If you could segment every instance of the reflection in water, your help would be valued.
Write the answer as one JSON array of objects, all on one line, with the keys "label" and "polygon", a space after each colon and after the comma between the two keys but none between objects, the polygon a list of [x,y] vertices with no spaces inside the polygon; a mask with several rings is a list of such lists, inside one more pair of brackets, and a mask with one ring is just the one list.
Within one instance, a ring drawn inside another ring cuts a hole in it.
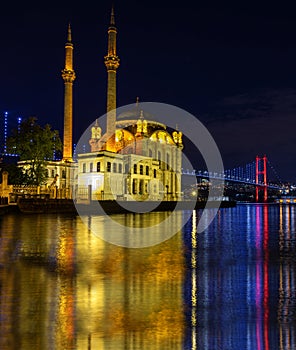
[{"label": "reflection in water", "polygon": [[289,206],[284,209],[281,205],[280,210],[279,241],[280,258],[279,275],[279,291],[278,314],[278,318],[280,326],[280,350],[291,350],[296,348],[295,329],[295,324],[296,316],[295,312],[296,308],[295,274],[295,209]]},{"label": "reflection in water", "polygon": [[[78,307],[82,315],[87,314],[78,324],[81,331],[77,338],[78,348],[111,349],[179,349],[183,332],[182,296],[181,292],[183,271],[183,261],[181,235],[177,234],[172,239],[154,247],[135,249],[124,248],[107,243],[87,232],[87,236],[81,237],[81,242],[77,246],[81,254],[80,266],[86,270],[77,273]],[[88,260],[83,261],[85,255],[92,258],[92,262]],[[98,251],[100,257],[98,262]]]},{"label": "reflection in water", "polygon": [[54,340],[56,344],[55,348],[70,349],[75,349],[75,291],[76,287],[75,265],[75,224],[71,221],[65,230],[61,222],[60,223],[60,232],[57,238],[56,251],[55,258],[56,256],[56,272],[58,273],[56,294],[57,298],[57,303],[56,307]]},{"label": "reflection in water", "polygon": [[[279,261],[282,246],[289,258],[293,257],[295,238],[291,236],[287,221],[292,225],[293,220],[285,218],[290,211],[296,212],[294,207],[283,207],[268,205],[251,205],[228,209],[221,209],[212,225],[197,237],[196,244],[194,239],[195,225],[193,221],[191,229],[186,224],[184,233],[185,253],[187,266],[184,284],[184,302],[186,306],[196,318],[196,322],[189,322],[189,314],[187,310],[187,327],[191,325],[191,335],[186,331],[184,339],[184,349],[240,349],[261,350],[286,349],[290,350],[295,348],[295,325],[291,321],[295,319],[295,304],[294,267],[291,263],[285,266],[291,269],[287,272],[281,272],[282,265]],[[278,327],[279,313],[290,314],[290,319],[290,324]],[[197,299],[197,308],[194,302],[195,286],[198,286]],[[279,240],[278,234],[284,231],[286,236]],[[285,227],[280,228],[285,220]],[[282,291],[278,291],[279,285]],[[196,336],[192,336],[195,331]],[[188,272],[190,268],[190,277]]]},{"label": "reflection in water", "polygon": [[[295,287],[295,207],[271,205],[242,205],[235,208],[220,209],[216,218],[204,232],[197,234],[197,225],[201,212],[193,211],[191,221],[187,222],[182,231],[160,244],[145,248],[125,248],[108,243],[94,235],[83,223],[79,217],[52,215],[8,215],[1,218],[0,227],[0,349],[72,349],[197,350],[237,349],[260,350],[291,350],[296,348],[295,329],[296,292]],[[117,219],[141,225],[141,216],[121,217]],[[100,229],[107,232],[108,228],[97,217],[89,217],[89,226],[99,222]],[[161,220],[166,213],[152,214],[150,220]],[[145,226],[150,217],[145,214]],[[177,219],[182,221],[182,214]]]},{"label": "reflection in water", "polygon": [[131,248],[139,248],[148,247],[159,244],[166,240],[170,239],[176,233],[180,231],[187,220],[191,217],[192,211],[184,211],[176,210],[172,212],[167,212],[135,213],[127,215],[126,214],[104,215],[94,216],[90,217],[85,215],[81,216],[82,221],[86,224],[93,234],[102,239],[115,245]]},{"label": "reflection in water", "polygon": [[255,240],[256,248],[256,319],[256,349],[260,350],[263,349],[269,350],[269,336],[268,332],[269,316],[269,290],[268,267],[268,241],[269,237],[268,226],[268,206],[266,205],[262,207],[256,206],[256,236]]},{"label": "reflection in water", "polygon": [[[160,245],[149,248],[131,249],[120,247],[107,243],[93,235],[82,223],[80,219],[75,217],[35,216],[23,216],[18,219],[20,227],[18,240],[14,238],[17,231],[11,230],[6,231],[1,251],[1,261],[4,267],[1,272],[2,297],[0,306],[1,314],[1,349],[160,349],[181,349],[184,327],[182,295],[182,284],[184,269],[181,233]],[[16,219],[12,216],[7,218],[5,226]],[[14,251],[18,241],[18,252]]]}]

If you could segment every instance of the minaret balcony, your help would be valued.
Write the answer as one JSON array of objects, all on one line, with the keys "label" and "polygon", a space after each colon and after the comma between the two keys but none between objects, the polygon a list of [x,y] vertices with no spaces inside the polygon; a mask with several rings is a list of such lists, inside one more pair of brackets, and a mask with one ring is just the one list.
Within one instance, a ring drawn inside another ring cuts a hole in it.
[{"label": "minaret balcony", "polygon": [[119,61],[120,61],[118,57],[119,56],[105,56],[105,64],[108,70],[116,70],[119,66]]},{"label": "minaret balcony", "polygon": [[62,78],[63,78],[65,82],[69,82],[72,83],[75,79],[76,78],[75,73],[73,70],[64,69],[63,71],[62,69]]}]

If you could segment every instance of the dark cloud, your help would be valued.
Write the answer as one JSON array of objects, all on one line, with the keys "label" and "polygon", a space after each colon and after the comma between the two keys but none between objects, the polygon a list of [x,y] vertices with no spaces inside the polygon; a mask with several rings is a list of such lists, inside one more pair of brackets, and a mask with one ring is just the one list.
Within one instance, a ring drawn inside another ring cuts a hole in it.
[{"label": "dark cloud", "polygon": [[257,155],[266,155],[275,168],[282,179],[296,179],[295,163],[296,157],[296,102],[296,90],[291,89],[281,90],[267,90],[263,90],[225,98],[216,105],[215,109],[211,114],[206,116],[207,123],[206,124],[216,141],[219,147],[225,162],[225,167],[233,167],[253,161]]}]

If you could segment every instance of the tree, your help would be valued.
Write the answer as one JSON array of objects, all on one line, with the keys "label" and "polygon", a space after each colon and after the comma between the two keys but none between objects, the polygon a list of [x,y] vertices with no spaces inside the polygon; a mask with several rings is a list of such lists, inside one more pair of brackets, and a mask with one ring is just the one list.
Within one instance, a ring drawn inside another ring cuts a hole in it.
[{"label": "tree", "polygon": [[21,185],[24,183],[25,177],[22,171],[16,164],[12,163],[0,163],[0,178],[1,180],[3,170],[8,172],[8,183],[10,184],[17,185]]},{"label": "tree", "polygon": [[51,126],[47,124],[43,127],[37,124],[37,118],[33,117],[30,117],[22,122],[17,129],[12,130],[12,136],[9,137],[7,141],[8,152],[16,154],[19,156],[20,161],[26,161],[22,168],[24,176],[24,184],[31,185],[40,185],[46,182],[46,161],[53,160],[54,154],[62,150],[62,143],[57,130],[52,130]]}]

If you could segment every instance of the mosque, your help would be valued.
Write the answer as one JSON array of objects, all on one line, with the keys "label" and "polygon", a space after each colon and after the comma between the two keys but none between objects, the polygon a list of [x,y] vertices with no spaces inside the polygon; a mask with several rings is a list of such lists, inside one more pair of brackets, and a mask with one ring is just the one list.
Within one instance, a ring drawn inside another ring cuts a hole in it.
[{"label": "mosque", "polygon": [[49,180],[56,180],[56,184],[66,190],[73,198],[82,203],[86,200],[109,200],[113,199],[132,200],[180,200],[182,196],[181,185],[182,149],[183,149],[182,132],[175,130],[169,132],[164,124],[147,117],[146,112],[137,108],[127,117],[117,120],[116,101],[116,76],[120,63],[116,48],[117,29],[115,25],[114,11],[112,7],[110,24],[108,28],[108,49],[104,61],[107,72],[107,97],[106,130],[103,134],[102,129],[97,120],[91,127],[89,131],[89,151],[77,154],[77,162],[73,161],[72,127],[73,123],[72,117],[73,97],[72,91],[75,75],[73,68],[73,46],[70,25],[68,29],[67,41],[65,45],[65,66],[61,73],[64,81],[64,122],[63,145],[63,160],[59,163],[48,164],[50,176]]}]

